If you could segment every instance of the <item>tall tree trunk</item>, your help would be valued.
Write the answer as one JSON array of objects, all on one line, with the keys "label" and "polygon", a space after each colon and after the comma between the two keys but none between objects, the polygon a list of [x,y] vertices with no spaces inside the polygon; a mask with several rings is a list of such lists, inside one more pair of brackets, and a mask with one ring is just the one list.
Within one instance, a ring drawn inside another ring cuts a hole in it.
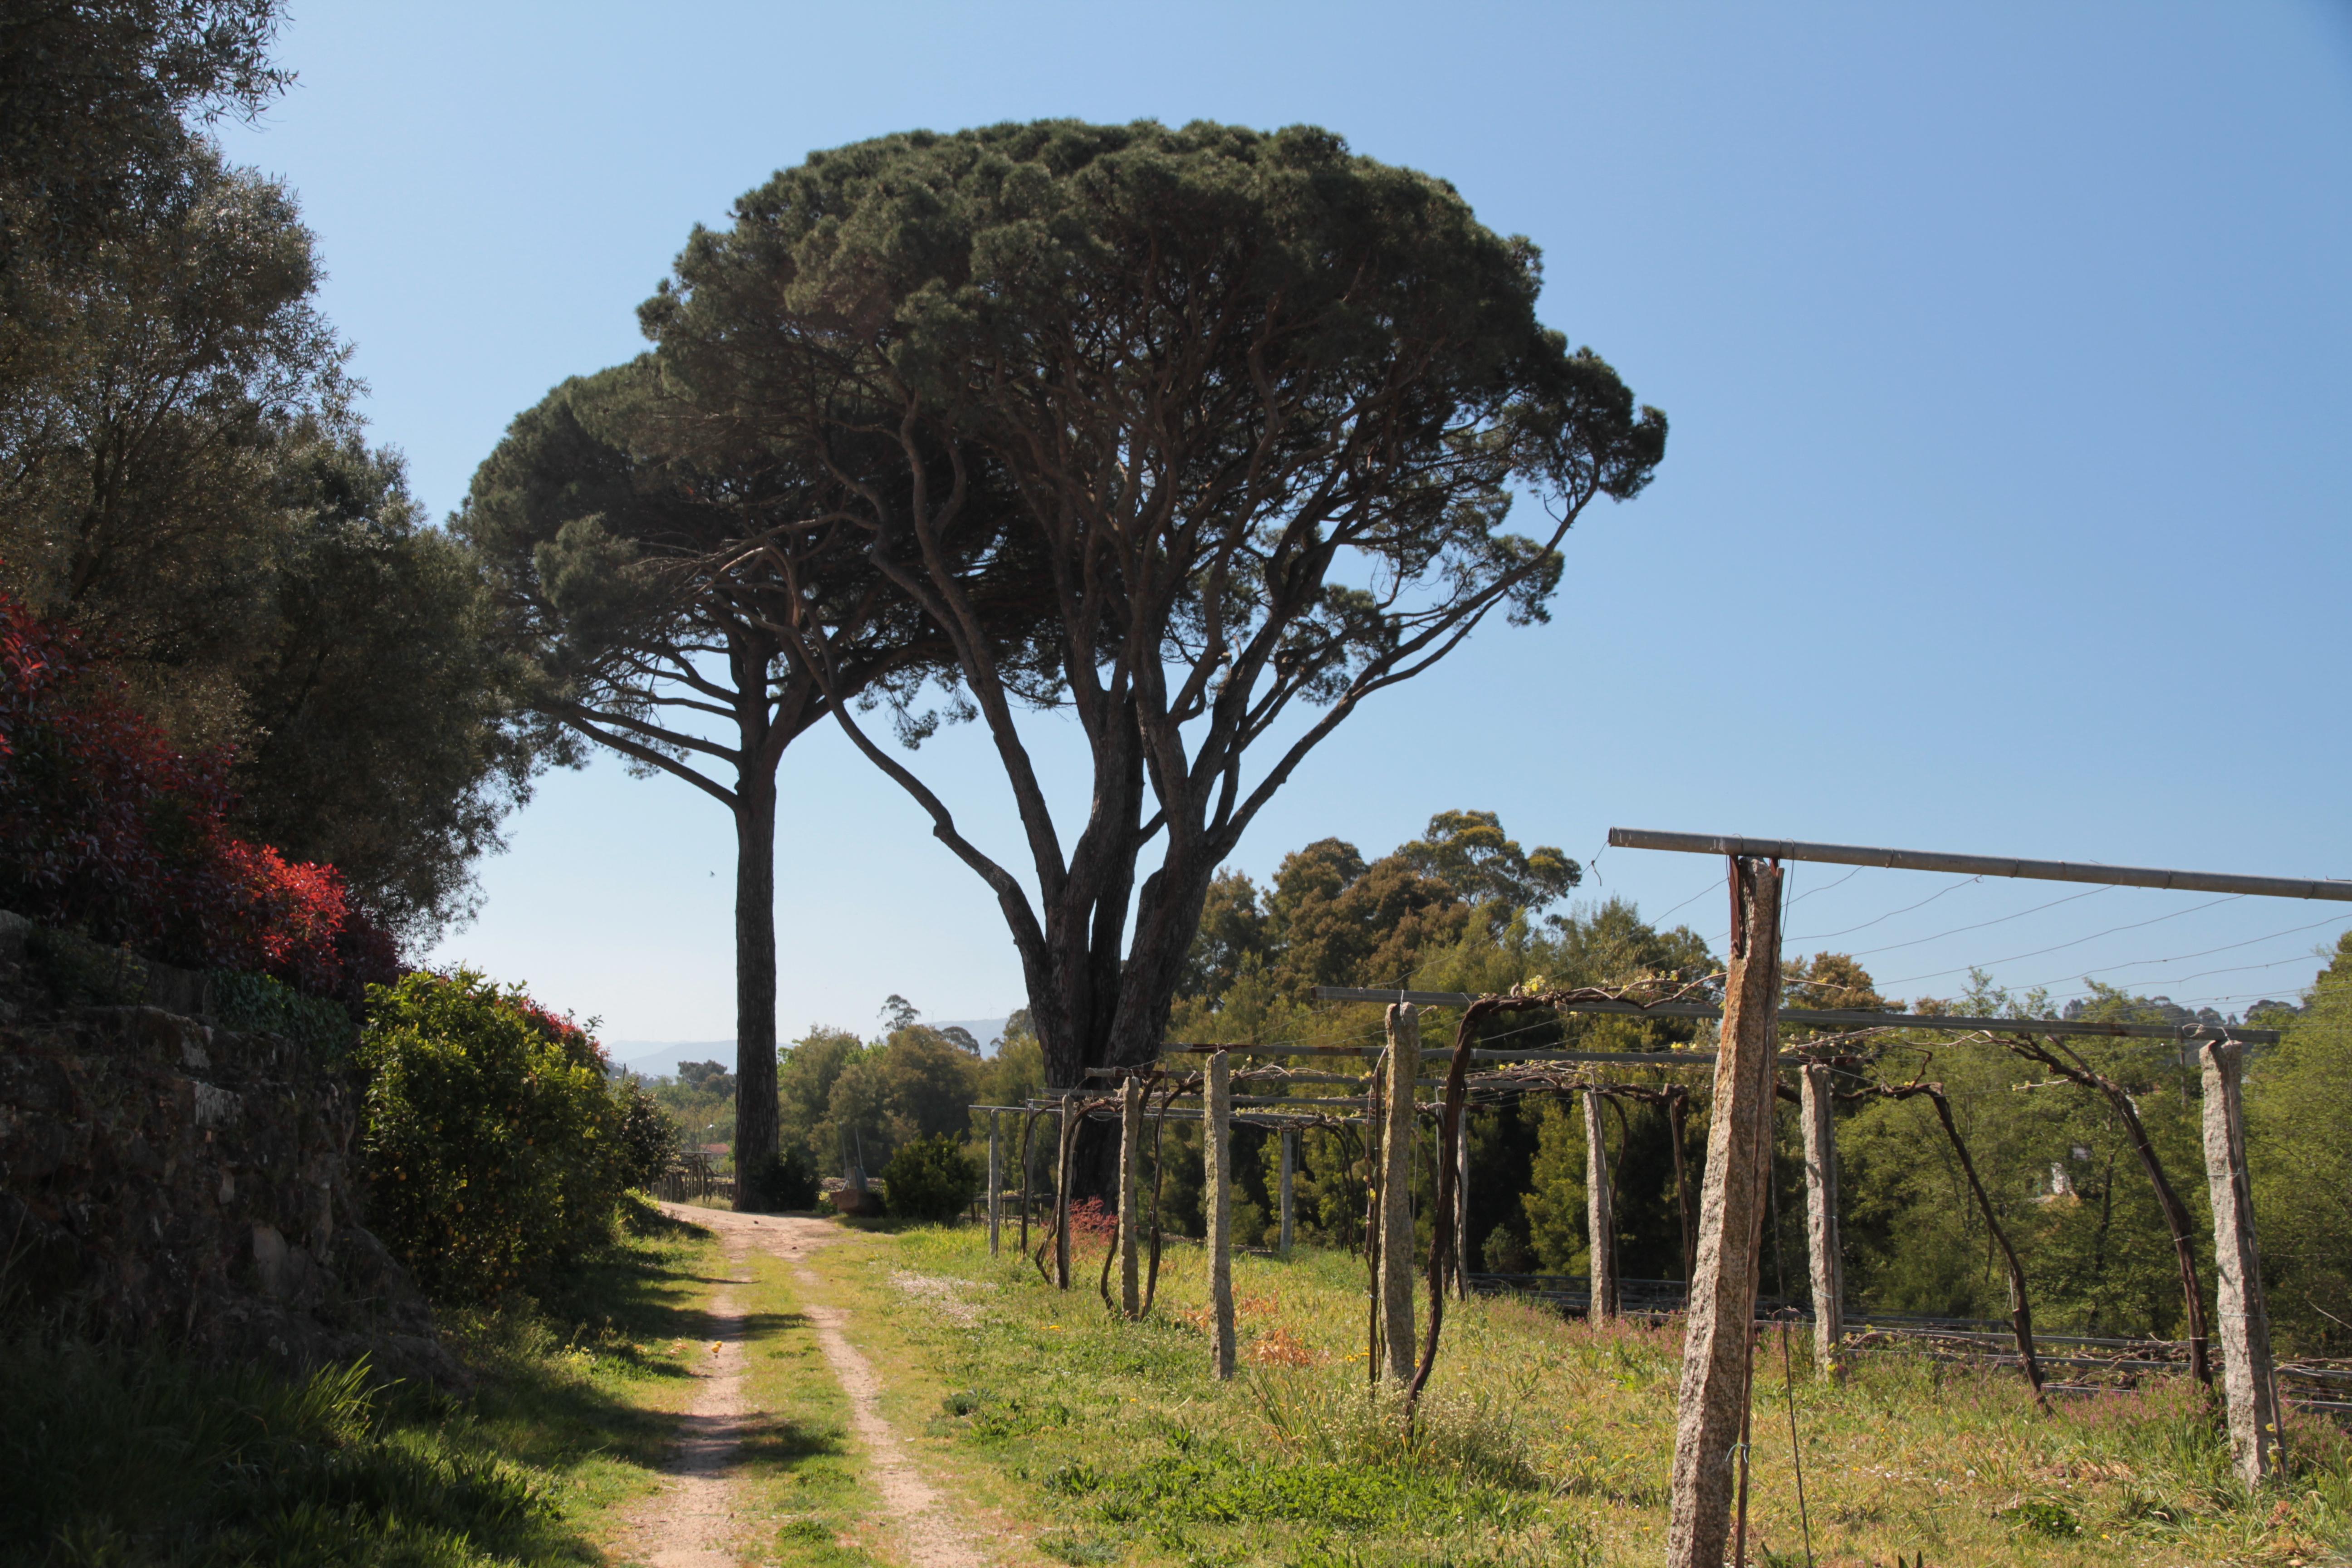
[{"label": "tall tree trunk", "polygon": [[[1074,858],[1063,907],[1047,914],[1044,951],[1022,953],[1051,1086],[1085,1085],[1087,1068],[1141,1068],[1156,1058],[1218,857],[1204,850],[1171,849],[1167,863],[1146,878],[1137,893],[1133,872],[1141,842],[1131,831],[1117,852]],[[1108,1198],[1116,1189],[1118,1150],[1108,1126],[1089,1123],[1081,1131],[1071,1178],[1077,1194]],[[1126,918],[1131,891],[1137,913],[1131,941]],[[1041,995],[1053,998],[1052,1015],[1036,1005]],[[1092,889],[1081,896],[1081,876]]]},{"label": "tall tree trunk", "polygon": [[775,785],[773,771],[754,765],[744,768],[740,778],[736,811],[738,847],[737,895],[735,916],[737,999],[736,1209],[756,1212],[766,1206],[765,1178],[779,1152],[775,1013],[777,983],[774,917]]}]

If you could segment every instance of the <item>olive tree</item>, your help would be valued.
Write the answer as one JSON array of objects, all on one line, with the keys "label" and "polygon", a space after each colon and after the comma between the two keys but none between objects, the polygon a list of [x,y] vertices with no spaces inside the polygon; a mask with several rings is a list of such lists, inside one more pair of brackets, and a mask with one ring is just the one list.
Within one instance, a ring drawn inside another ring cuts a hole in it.
[{"label": "olive tree", "polygon": [[[929,811],[936,836],[995,891],[1023,963],[1033,1019],[1055,1084],[1155,1054],[1212,876],[1268,800],[1366,698],[1432,668],[1489,616],[1540,621],[1562,575],[1561,539],[1595,497],[1634,495],[1661,459],[1666,426],[1603,362],[1538,321],[1536,247],[1486,229],[1444,181],[1358,156],[1326,131],[1050,122],[889,137],[814,155],[740,199],[729,227],[697,232],[642,318],[668,374],[747,434],[800,450],[827,481],[823,514],[864,531],[876,565],[949,641],[956,681],[987,728],[1024,830],[1025,868],[993,858],[962,831],[940,790],[837,703],[834,714],[866,754]],[[1092,776],[1082,819],[1059,821],[1027,742],[1023,679],[1002,663],[971,586],[975,563],[941,547],[991,487],[1012,498],[1003,538],[1034,552],[1053,602],[1051,674],[1086,740]],[[1507,526],[1521,502],[1542,510],[1528,532]]]},{"label": "olive tree", "polygon": [[[225,118],[251,123],[291,81],[291,73],[271,64],[268,52],[285,9],[278,0],[13,0],[0,19],[0,427],[38,414],[45,383],[67,374],[111,309],[126,246],[135,256],[157,225],[173,226],[215,158],[197,141],[197,129]],[[169,302],[153,315],[170,322]]]},{"label": "olive tree", "polygon": [[396,453],[369,446],[341,343],[318,308],[321,264],[290,190],[226,161],[184,120],[257,112],[280,79],[265,58],[278,7],[257,0],[115,0],[76,5],[39,0],[0,26],[0,591],[81,632],[131,701],[180,750],[231,758],[236,830],[299,860],[333,863],[358,905],[414,949],[472,907],[472,869],[540,764],[541,726],[518,709],[514,664],[488,636],[489,599],[474,557],[421,518]]}]

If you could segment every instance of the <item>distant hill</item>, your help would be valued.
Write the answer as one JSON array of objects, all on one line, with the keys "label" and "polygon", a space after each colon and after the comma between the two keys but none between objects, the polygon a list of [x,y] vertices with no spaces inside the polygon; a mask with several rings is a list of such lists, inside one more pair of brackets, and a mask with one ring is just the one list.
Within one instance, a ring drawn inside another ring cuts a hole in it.
[{"label": "distant hill", "polygon": [[737,1047],[733,1038],[715,1041],[663,1042],[656,1041],[615,1041],[604,1043],[607,1056],[616,1069],[645,1077],[674,1077],[680,1061],[717,1060],[731,1068]]},{"label": "distant hill", "polygon": [[[733,1039],[712,1041],[607,1041],[604,1047],[615,1069],[648,1078],[675,1076],[680,1061],[716,1060],[732,1069],[736,1047]],[[922,1020],[929,1026],[941,1030],[957,1026],[970,1032],[981,1046],[983,1057],[993,1057],[1009,1016],[958,1020]]]}]

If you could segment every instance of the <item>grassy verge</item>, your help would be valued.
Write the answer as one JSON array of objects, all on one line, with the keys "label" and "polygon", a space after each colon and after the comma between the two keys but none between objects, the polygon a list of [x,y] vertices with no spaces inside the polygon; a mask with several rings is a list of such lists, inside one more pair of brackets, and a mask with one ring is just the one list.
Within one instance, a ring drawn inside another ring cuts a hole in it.
[{"label": "grassy verge", "polygon": [[760,1521],[744,1545],[753,1559],[791,1568],[864,1568],[885,1560],[871,1553],[875,1528],[863,1468],[850,1438],[848,1402],[824,1360],[790,1265],[772,1256],[754,1252],[740,1262],[753,1282],[747,1291],[748,1403],[760,1413],[747,1436],[733,1477],[746,1514]]},{"label": "grassy verge", "polygon": [[[1017,1258],[991,1260],[976,1228],[926,1229],[827,1249],[816,1265],[858,1316],[857,1336],[889,1383],[893,1421],[929,1435],[926,1462],[1047,1558],[1073,1563],[1493,1564],[1654,1563],[1663,1553],[1680,1340],[1673,1330],[1592,1328],[1506,1300],[1455,1305],[1423,1418],[1408,1439],[1393,1408],[1365,1390],[1361,1266],[1341,1255],[1236,1259],[1244,1372],[1223,1387],[1206,1377],[1203,1267],[1197,1248],[1172,1249],[1150,1321],[1115,1324],[1089,1289],[1053,1292]],[[2171,1384],[2037,1413],[2015,1380],[1903,1359],[1871,1358],[1843,1386],[1812,1378],[1798,1342],[1792,1391],[1808,1506],[1801,1521],[1778,1343],[1759,1365],[1750,1521],[1752,1562],[1803,1563],[1807,1524],[1816,1561],[1853,1568],[1916,1560],[1953,1565],[2291,1563],[2336,1561],[2352,1538],[2352,1450],[2331,1424],[2293,1423],[2294,1479],[2250,1501],[2231,1482],[2224,1440],[2192,1390]]]},{"label": "grassy verge", "polygon": [[705,1234],[639,1210],[625,1238],[543,1302],[452,1319],[454,1344],[479,1384],[464,1398],[413,1387],[378,1387],[361,1367],[289,1380],[253,1369],[208,1369],[155,1351],[125,1351],[26,1330],[0,1350],[0,1562],[26,1563],[219,1565],[593,1563],[610,1510],[650,1490],[674,1412],[687,1400],[717,1252]]}]

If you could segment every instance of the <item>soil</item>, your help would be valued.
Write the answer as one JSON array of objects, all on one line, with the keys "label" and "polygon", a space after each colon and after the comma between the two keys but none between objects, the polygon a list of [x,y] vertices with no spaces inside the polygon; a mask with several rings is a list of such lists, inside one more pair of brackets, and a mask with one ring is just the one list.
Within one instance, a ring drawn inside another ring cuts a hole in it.
[{"label": "soil", "polygon": [[[980,1568],[987,1560],[972,1546],[945,1508],[940,1496],[921,1477],[879,1409],[879,1383],[871,1366],[841,1332],[848,1314],[836,1308],[811,1305],[806,1310],[816,1329],[820,1346],[853,1405],[852,1428],[866,1449],[881,1504],[896,1522],[907,1562],[919,1568]],[[795,1275],[805,1287],[816,1287],[816,1277],[803,1265]]]},{"label": "soil", "polygon": [[[747,1397],[745,1318],[736,1292],[751,1280],[738,1277],[722,1283],[710,1303],[715,1328],[697,1395],[683,1418],[665,1487],[625,1517],[619,1546],[627,1559],[656,1568],[736,1568],[748,1525],[730,1471],[746,1433],[759,1415]],[[880,1384],[871,1365],[843,1332],[851,1317],[845,1310],[804,1302],[823,1354],[850,1400],[852,1434],[866,1452],[877,1500],[887,1519],[902,1561],[918,1568],[981,1568],[991,1560],[968,1537],[939,1492],[925,1480],[879,1408]],[[824,1288],[803,1259],[845,1234],[832,1222],[793,1215],[755,1215],[664,1203],[666,1213],[717,1232],[734,1275],[749,1251],[761,1250],[793,1263],[796,1282],[812,1297]]]}]

